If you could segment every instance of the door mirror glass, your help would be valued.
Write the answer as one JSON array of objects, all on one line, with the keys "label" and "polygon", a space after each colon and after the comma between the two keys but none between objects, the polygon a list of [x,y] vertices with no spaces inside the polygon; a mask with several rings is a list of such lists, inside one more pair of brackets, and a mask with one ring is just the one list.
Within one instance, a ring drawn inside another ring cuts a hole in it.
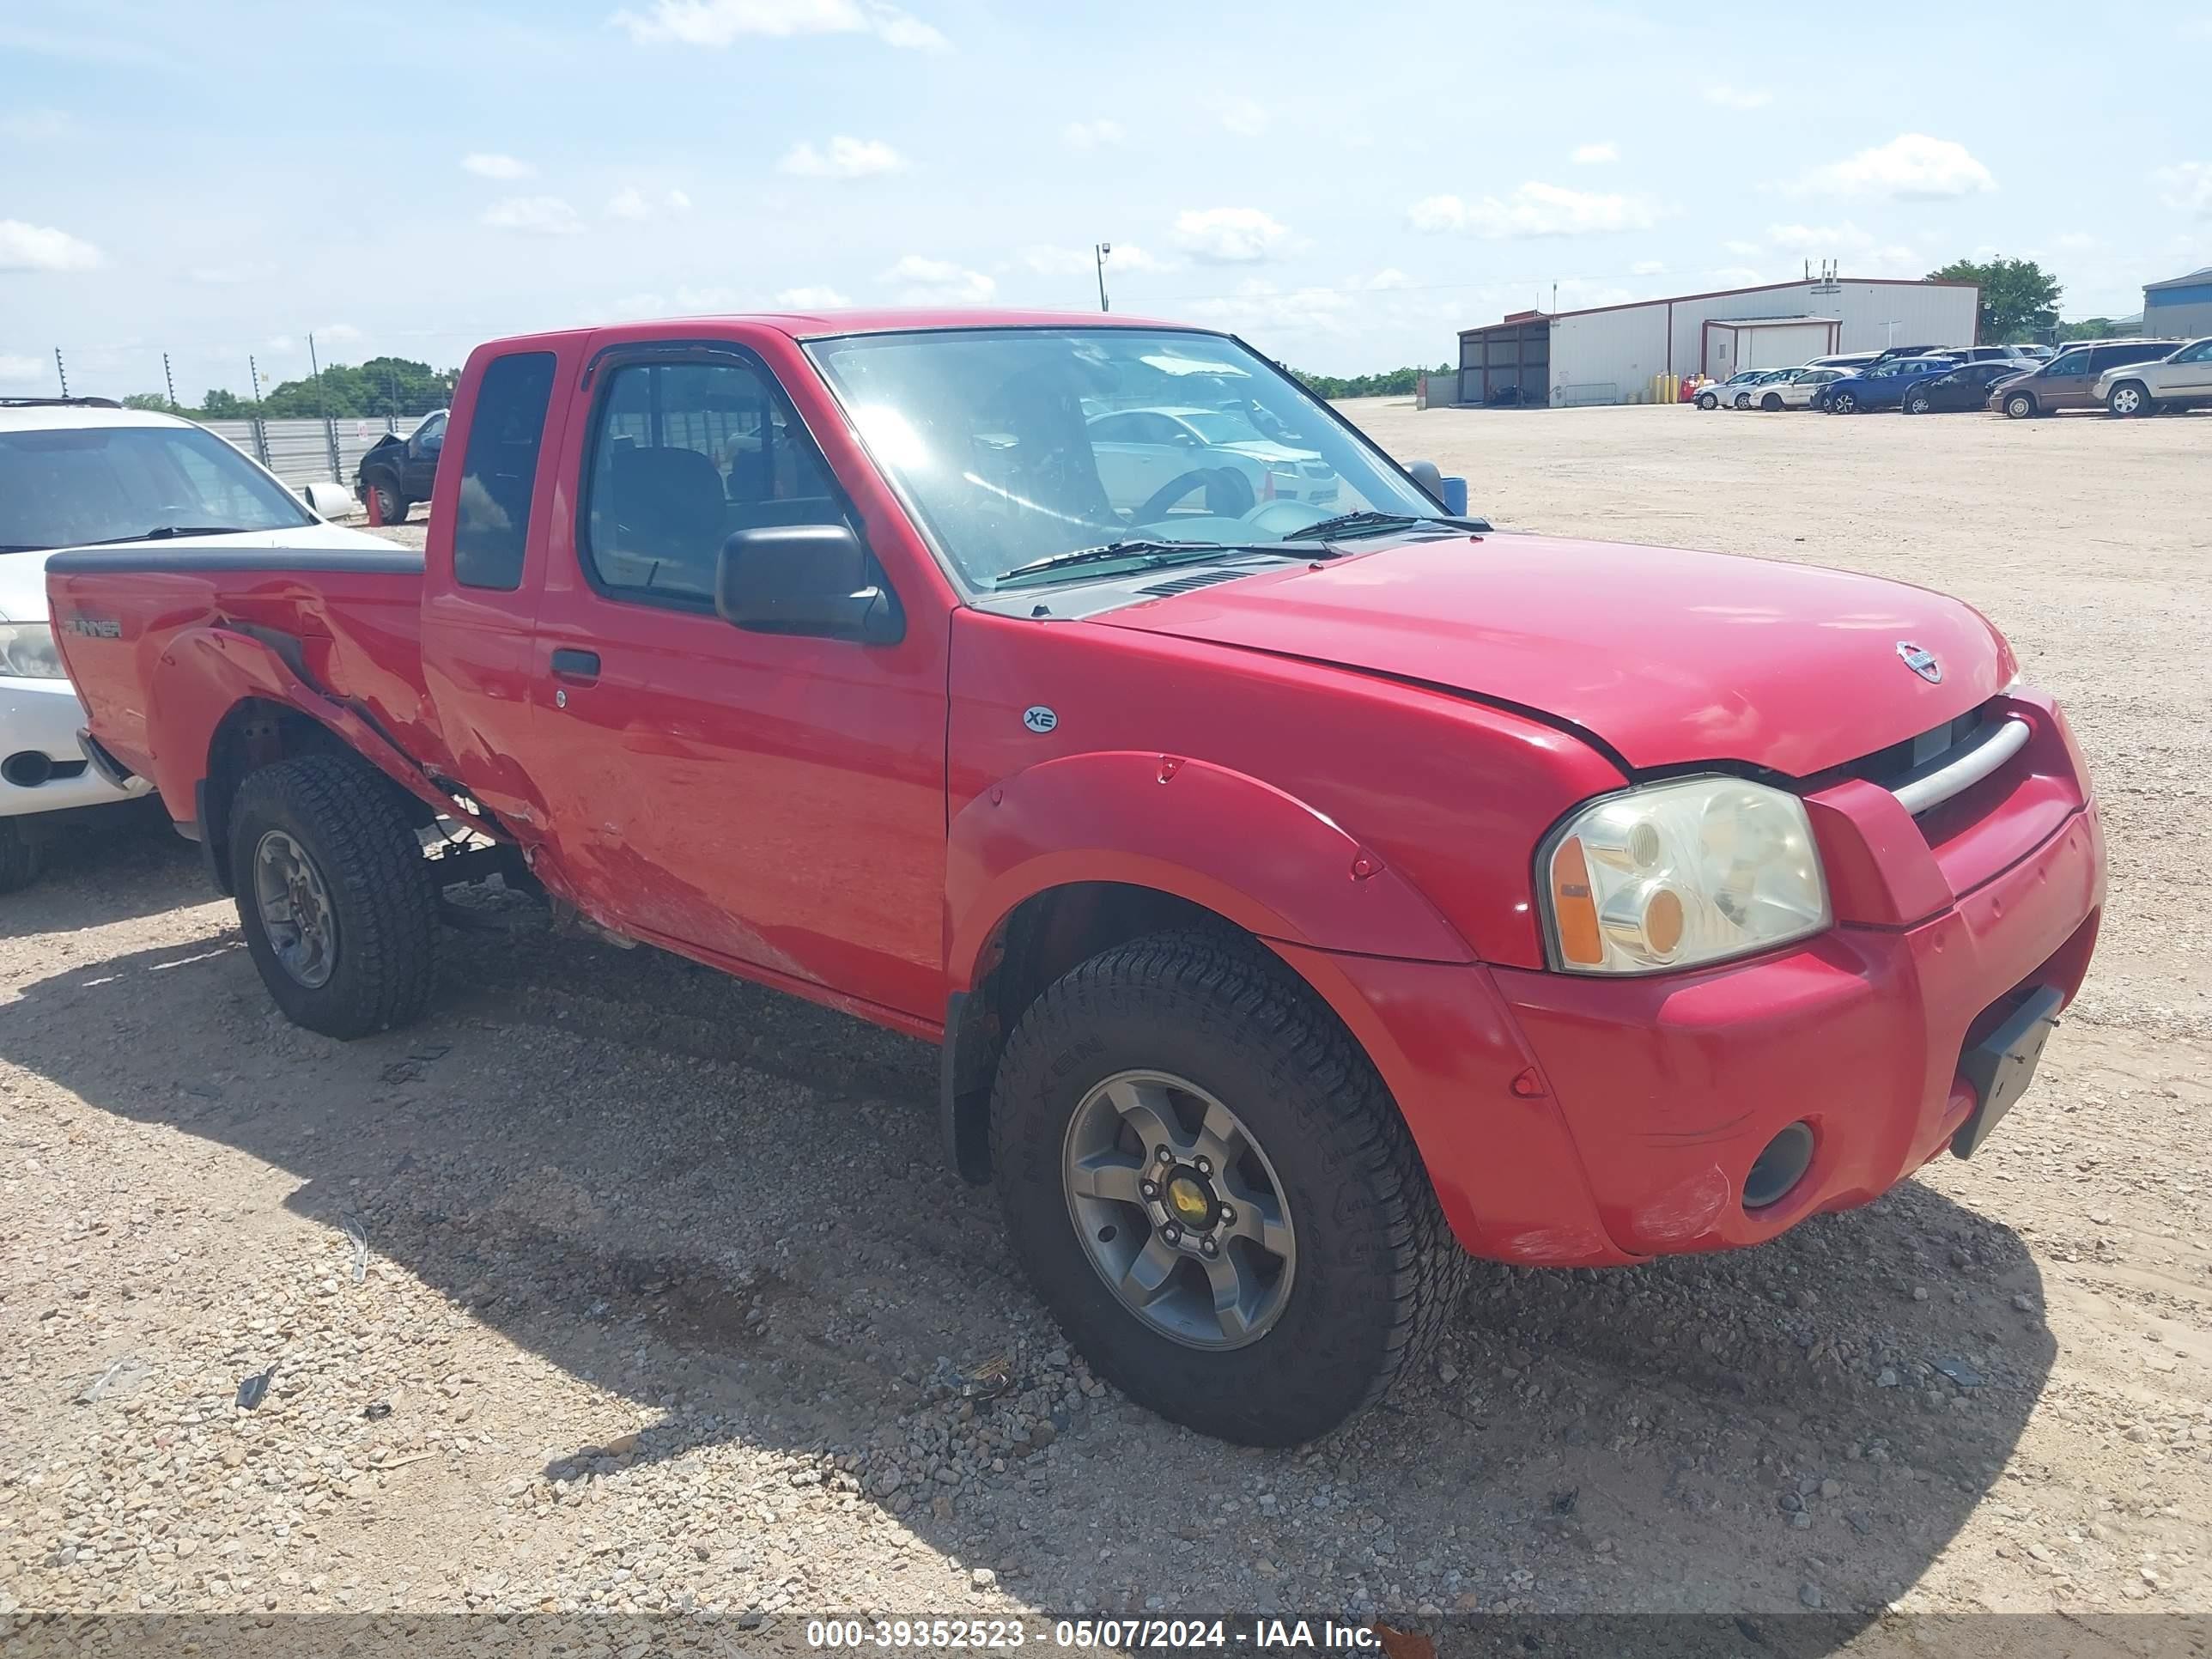
[{"label": "door mirror glass", "polygon": [[732,532],[722,544],[716,574],[715,609],[726,622],[750,631],[850,640],[875,644],[894,643],[903,636],[903,615],[856,534],[844,524],[801,524],[749,528]]}]

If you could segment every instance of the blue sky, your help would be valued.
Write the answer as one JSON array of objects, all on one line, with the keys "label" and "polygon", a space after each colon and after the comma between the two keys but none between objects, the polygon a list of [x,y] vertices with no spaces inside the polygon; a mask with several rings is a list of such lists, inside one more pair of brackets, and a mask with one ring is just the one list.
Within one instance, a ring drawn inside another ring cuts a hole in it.
[{"label": "blue sky", "polygon": [[2212,98],[2145,94],[2212,85],[2212,0],[2100,7],[1828,4],[1751,7],[1121,0],[1102,6],[971,0],[593,0],[337,7],[259,0],[4,0],[0,4],[0,392],[52,390],[52,349],[64,348],[76,392],[158,389],[164,349],[188,400],[210,384],[246,392],[249,352],[269,380],[305,373],[309,331],[329,361],[390,351],[449,366],[489,336],[620,317],[851,301],[1095,306],[1091,244],[1109,240],[1115,309],[1230,326],[1299,367],[1343,373],[1446,358],[1455,329],[1533,304],[1583,305],[1781,279],[1825,257],[1852,276],[1916,276],[1956,256],[2032,255],[2065,282],[2067,315],[2133,313],[2142,284],[2212,262]]}]

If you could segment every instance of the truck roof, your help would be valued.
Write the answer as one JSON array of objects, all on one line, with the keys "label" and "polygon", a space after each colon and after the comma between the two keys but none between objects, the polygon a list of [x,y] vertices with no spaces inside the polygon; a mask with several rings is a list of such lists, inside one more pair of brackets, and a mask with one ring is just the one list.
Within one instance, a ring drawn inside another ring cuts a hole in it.
[{"label": "truck roof", "polygon": [[602,332],[632,339],[678,338],[695,337],[701,325],[734,325],[772,330],[798,340],[882,332],[1015,328],[1125,327],[1217,332],[1188,325],[1116,313],[983,307],[936,307],[705,314],[643,320],[503,337],[495,343],[508,349],[522,340],[547,341]]}]

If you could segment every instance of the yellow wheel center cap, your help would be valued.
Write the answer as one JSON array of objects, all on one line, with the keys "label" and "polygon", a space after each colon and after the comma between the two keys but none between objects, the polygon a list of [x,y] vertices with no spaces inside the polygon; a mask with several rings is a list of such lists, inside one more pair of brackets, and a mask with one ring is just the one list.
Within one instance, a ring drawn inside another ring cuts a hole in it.
[{"label": "yellow wheel center cap", "polygon": [[1193,1227],[1202,1227],[1211,1218],[1212,1212],[1212,1200],[1197,1182],[1187,1176],[1178,1175],[1168,1182],[1166,1192],[1170,1207],[1180,1220]]}]

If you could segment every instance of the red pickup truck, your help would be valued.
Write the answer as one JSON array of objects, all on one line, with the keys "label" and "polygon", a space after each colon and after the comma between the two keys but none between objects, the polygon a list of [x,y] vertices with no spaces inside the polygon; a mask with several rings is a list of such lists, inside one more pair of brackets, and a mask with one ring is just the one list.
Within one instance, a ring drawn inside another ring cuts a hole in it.
[{"label": "red pickup truck", "polygon": [[459,386],[422,556],[171,545],[52,557],[52,613],[103,773],[148,775],[238,908],[255,963],[290,1018],[340,1038],[397,1026],[431,1004],[441,888],[497,872],[579,921],[942,1042],[942,1127],[959,1170],[995,1182],[1014,1247],[1042,1297],[1099,1371],[1164,1414],[1218,1436],[1279,1443],[1321,1434],[1402,1373],[1449,1305],[1465,1252],[1522,1265],[1598,1266],[1762,1242],[1811,1215],[1864,1204],[1944,1149],[1969,1155],[2018,1098],[2094,948],[2105,883],[2099,818],[2068,723],[1976,611],[1922,589],[1792,563],[1500,533],[1444,508],[1432,468],[1404,469],[1265,359],[1228,336],[1118,319],[957,312],[695,319],[515,337],[475,351]]}]

